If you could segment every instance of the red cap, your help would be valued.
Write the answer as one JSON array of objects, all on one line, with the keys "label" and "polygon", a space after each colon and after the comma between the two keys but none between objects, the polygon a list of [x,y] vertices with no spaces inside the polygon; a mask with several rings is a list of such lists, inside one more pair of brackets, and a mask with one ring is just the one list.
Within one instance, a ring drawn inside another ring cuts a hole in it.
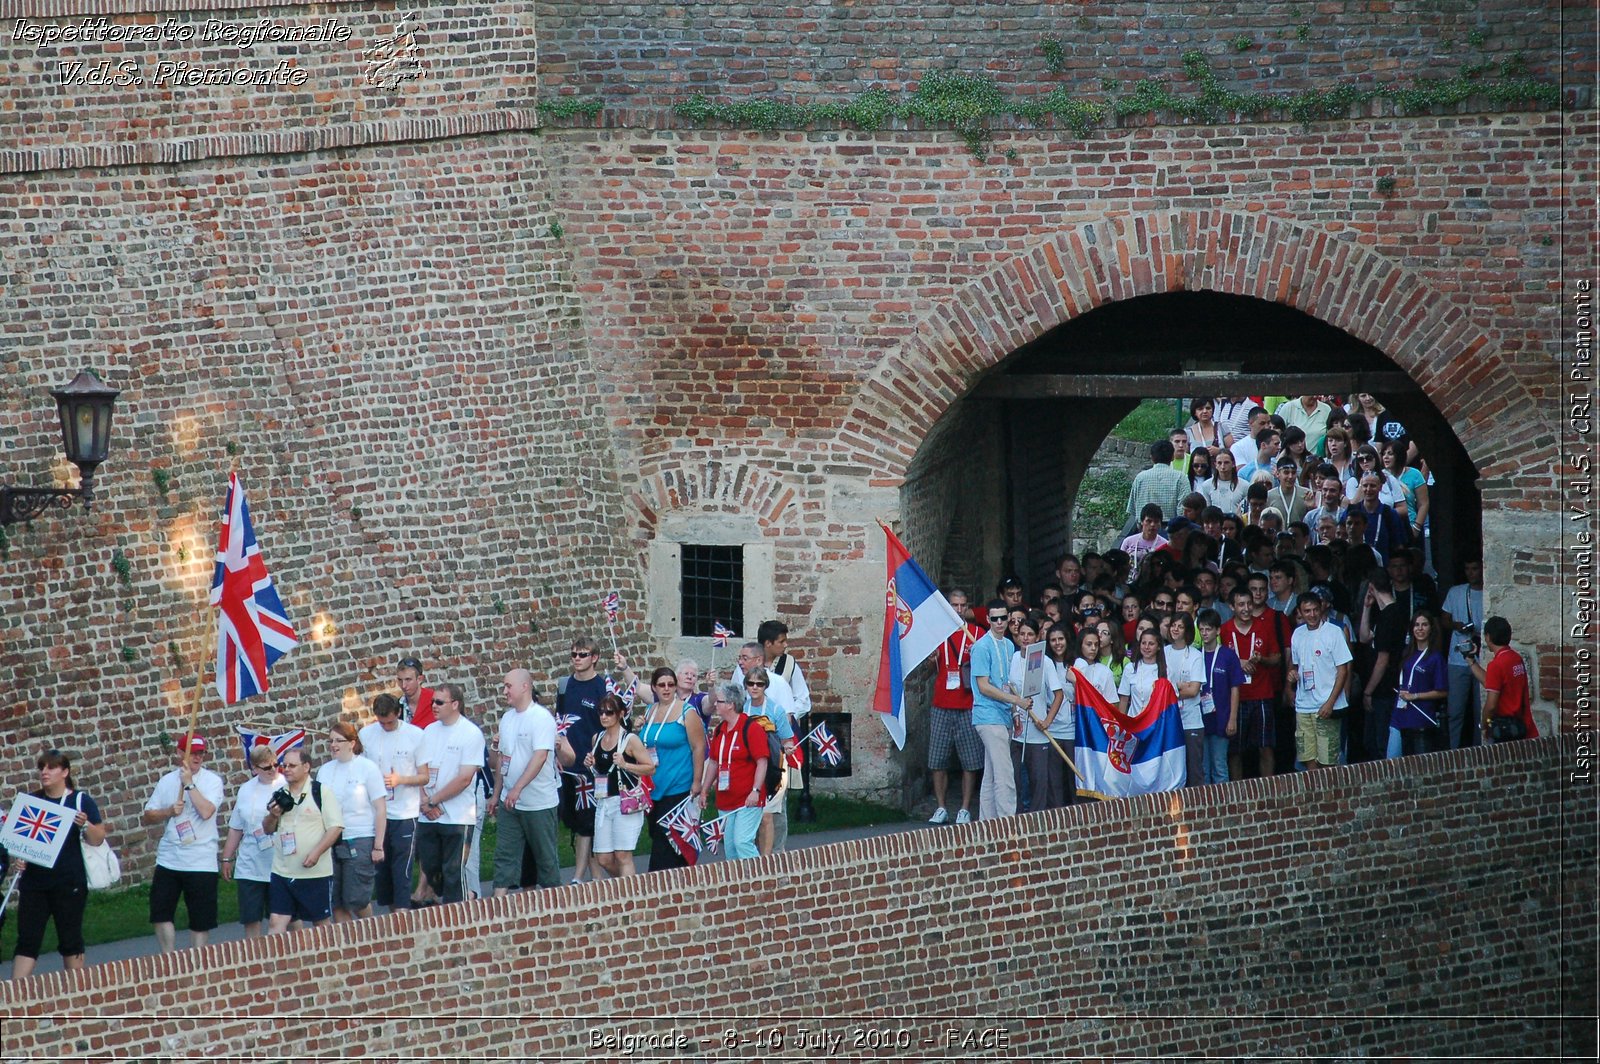
[{"label": "red cap", "polygon": [[[187,738],[187,749],[190,751],[204,751],[206,748],[206,741],[201,737],[196,735]],[[180,752],[185,748],[180,746]]]}]

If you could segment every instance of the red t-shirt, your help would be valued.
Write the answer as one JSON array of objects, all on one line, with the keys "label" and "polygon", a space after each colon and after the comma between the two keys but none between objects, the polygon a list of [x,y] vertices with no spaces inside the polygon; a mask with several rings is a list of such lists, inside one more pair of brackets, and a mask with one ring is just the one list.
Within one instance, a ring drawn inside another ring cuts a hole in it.
[{"label": "red t-shirt", "polygon": [[430,724],[437,720],[433,709],[434,693],[433,689],[424,687],[419,690],[417,705],[411,719],[411,723],[420,729],[424,729]]},{"label": "red t-shirt", "polygon": [[[1220,630],[1220,643],[1233,649],[1243,663],[1256,653],[1265,658],[1281,653],[1282,649],[1273,626],[1273,619],[1269,616],[1253,618],[1248,633],[1241,632],[1231,619]],[[1264,701],[1276,698],[1282,672],[1269,666],[1259,666],[1240,688],[1240,699],[1251,701]]]},{"label": "red t-shirt", "polygon": [[[937,709],[970,710],[973,704],[973,691],[962,678],[961,669],[970,665],[972,644],[985,633],[973,626],[964,626],[938,648],[935,656],[936,666],[932,703]],[[956,687],[950,687],[952,673]]]},{"label": "red t-shirt", "polygon": [[1518,717],[1522,722],[1528,738],[1537,738],[1538,734],[1531,713],[1526,665],[1520,654],[1508,647],[1502,647],[1495,655],[1485,670],[1485,688],[1489,691],[1497,691],[1500,695],[1494,715],[1498,717]]},{"label": "red t-shirt", "polygon": [[[741,713],[730,729],[726,724],[719,724],[709,742],[708,755],[716,761],[718,769],[717,808],[720,812],[732,811],[744,807],[751,790],[760,783],[755,776],[756,763],[769,754],[765,729],[746,714]],[[764,745],[753,750],[746,745],[747,728],[750,740]],[[729,782],[724,787],[721,782],[724,772]]]}]

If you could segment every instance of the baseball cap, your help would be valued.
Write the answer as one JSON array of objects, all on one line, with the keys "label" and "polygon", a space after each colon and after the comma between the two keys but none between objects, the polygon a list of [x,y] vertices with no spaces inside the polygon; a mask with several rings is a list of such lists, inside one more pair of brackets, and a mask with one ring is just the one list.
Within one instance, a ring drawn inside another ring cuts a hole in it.
[{"label": "baseball cap", "polygon": [[[202,737],[195,735],[188,738],[187,749],[191,751],[204,751],[206,748],[206,742]],[[184,746],[180,745],[180,751]]]},{"label": "baseball cap", "polygon": [[1191,531],[1197,527],[1186,518],[1179,516],[1170,520],[1167,525],[1167,532],[1170,534],[1186,530]]}]

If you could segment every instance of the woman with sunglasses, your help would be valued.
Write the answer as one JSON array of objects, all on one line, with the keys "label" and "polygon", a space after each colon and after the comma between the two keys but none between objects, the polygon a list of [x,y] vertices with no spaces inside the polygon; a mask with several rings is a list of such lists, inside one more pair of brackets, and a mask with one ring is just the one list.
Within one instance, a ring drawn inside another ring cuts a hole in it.
[{"label": "woman with sunglasses", "polygon": [[54,920],[64,969],[78,970],[86,966],[82,924],[88,892],[88,877],[82,854],[82,844],[101,845],[110,829],[93,798],[75,789],[69,756],[53,748],[41,754],[36,762],[40,786],[31,796],[72,810],[66,837],[53,867],[26,864],[20,874],[17,942],[14,957],[12,979],[29,977],[35,969],[47,922]]},{"label": "woman with sunglasses", "polygon": [[698,787],[700,795],[716,794],[716,808],[726,819],[723,838],[727,860],[751,859],[758,856],[756,837],[761,824],[766,796],[762,788],[769,758],[769,746],[764,728],[743,712],[744,693],[737,684],[729,682],[716,685],[707,697],[718,723],[708,742]]},{"label": "woman with sunglasses", "polygon": [[[635,791],[651,766],[648,753],[640,739],[625,729],[626,708],[620,696],[609,694],[601,699],[597,711],[601,726],[582,762],[592,775],[595,804],[595,822],[592,851],[594,860],[613,878],[621,878],[635,874],[634,850],[645,821],[644,809],[622,812],[623,791]],[[670,682],[676,687],[675,675]]]},{"label": "woman with sunglasses", "polygon": [[241,925],[247,938],[262,937],[268,913],[268,896],[276,835],[265,832],[262,823],[270,796],[286,783],[278,769],[276,756],[269,745],[251,747],[249,758],[252,776],[238,789],[221,860],[221,872],[224,880],[236,883]]},{"label": "woman with sunglasses", "polygon": [[659,821],[686,798],[701,799],[696,770],[705,760],[706,733],[700,715],[683,695],[682,674],[661,666],[652,673],[651,687],[656,699],[645,713],[639,732],[652,778],[652,805],[647,817],[651,840],[648,870],[653,872],[688,865]]},{"label": "woman with sunglasses", "polygon": [[387,794],[381,770],[374,762],[364,756],[356,727],[342,721],[331,726],[328,737],[331,757],[315,774],[318,784],[333,791],[345,820],[342,838],[333,846],[333,919],[337,922],[350,922],[357,918],[370,916],[377,867],[384,859],[384,845],[387,826]]},{"label": "woman with sunglasses", "polygon": [[1191,453],[1188,473],[1191,489],[1199,492],[1201,484],[1210,479],[1214,473],[1213,451],[1205,447],[1199,447]]}]

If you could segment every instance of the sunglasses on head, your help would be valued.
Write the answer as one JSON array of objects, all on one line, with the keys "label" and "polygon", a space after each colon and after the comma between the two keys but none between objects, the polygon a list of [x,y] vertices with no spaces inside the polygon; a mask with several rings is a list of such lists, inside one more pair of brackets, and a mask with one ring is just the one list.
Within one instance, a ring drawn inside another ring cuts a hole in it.
[{"label": "sunglasses on head", "polygon": [[422,663],[416,657],[408,657],[400,660],[398,667],[415,669],[420,671]]}]

